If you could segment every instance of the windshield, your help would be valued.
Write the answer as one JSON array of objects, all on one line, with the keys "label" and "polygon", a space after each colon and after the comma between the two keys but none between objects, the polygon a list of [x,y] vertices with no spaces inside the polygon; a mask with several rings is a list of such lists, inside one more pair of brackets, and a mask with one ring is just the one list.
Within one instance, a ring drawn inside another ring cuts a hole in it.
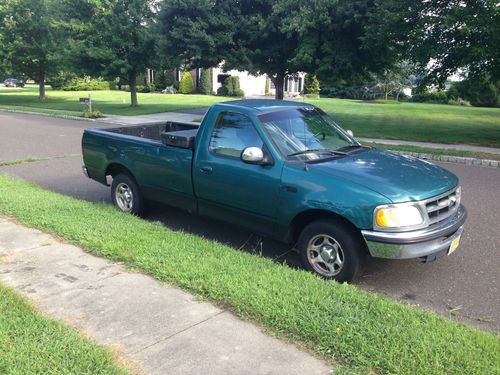
[{"label": "windshield", "polygon": [[345,155],[347,150],[358,147],[363,147],[359,143],[322,111],[316,108],[302,108],[298,109],[289,109],[265,114],[258,116],[259,120],[274,144],[285,158],[291,160],[298,160],[309,161],[338,156]]}]

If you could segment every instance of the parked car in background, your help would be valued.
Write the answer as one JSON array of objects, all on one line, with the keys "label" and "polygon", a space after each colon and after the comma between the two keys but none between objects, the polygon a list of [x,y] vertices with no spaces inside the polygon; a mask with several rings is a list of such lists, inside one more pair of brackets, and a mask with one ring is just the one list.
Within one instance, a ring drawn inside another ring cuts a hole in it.
[{"label": "parked car in background", "polygon": [[25,86],[24,82],[14,78],[8,78],[4,80],[4,86],[7,87],[23,87]]},{"label": "parked car in background", "polygon": [[109,186],[108,176],[112,176],[111,199],[121,211],[140,214],[146,200],[162,202],[191,212],[229,222],[287,243],[299,253],[304,267],[325,278],[348,282],[360,273],[364,260],[368,256],[393,259],[421,258],[425,263],[453,253],[459,244],[467,214],[460,202],[461,192],[458,178],[446,170],[427,162],[362,145],[320,109],[303,102],[265,100],[244,100],[216,104],[212,106],[200,124],[168,122],[85,130],[82,142],[84,173],[89,177]]}]

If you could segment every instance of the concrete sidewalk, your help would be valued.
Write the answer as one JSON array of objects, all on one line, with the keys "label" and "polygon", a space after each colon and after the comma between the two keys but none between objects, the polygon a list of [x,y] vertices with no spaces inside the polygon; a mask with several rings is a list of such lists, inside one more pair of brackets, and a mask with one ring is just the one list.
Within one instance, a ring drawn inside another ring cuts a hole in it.
[{"label": "concrete sidewalk", "polygon": [[193,296],[142,274],[130,272],[120,265],[84,252],[79,248],[59,242],[50,235],[18,225],[6,219],[0,218],[0,280],[13,287],[36,303],[40,310],[54,318],[61,319],[92,336],[98,343],[108,345],[119,353],[123,360],[140,373],[155,374],[328,374],[332,370],[329,365],[292,345],[266,335],[255,325],[242,321],[230,313],[206,302],[197,301]]}]

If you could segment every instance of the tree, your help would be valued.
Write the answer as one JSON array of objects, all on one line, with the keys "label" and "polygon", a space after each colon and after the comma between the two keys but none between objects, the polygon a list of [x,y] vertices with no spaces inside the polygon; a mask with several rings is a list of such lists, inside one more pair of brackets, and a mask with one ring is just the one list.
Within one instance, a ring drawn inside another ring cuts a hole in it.
[{"label": "tree", "polygon": [[53,8],[54,2],[50,0],[7,0],[0,4],[0,57],[2,66],[10,66],[11,73],[20,75],[24,78],[34,78],[39,84],[39,99],[45,99],[45,82],[48,73],[56,71],[58,60],[55,56],[55,52],[59,47],[61,35],[57,33],[53,20]]},{"label": "tree", "polygon": [[408,61],[401,61],[386,69],[381,73],[372,75],[375,84],[375,88],[382,92],[384,100],[388,100],[390,94],[395,94],[395,99],[398,100],[401,93],[404,89],[412,87],[412,82],[415,80],[416,66]]},{"label": "tree", "polygon": [[192,77],[190,73],[186,71],[186,72],[183,73],[179,86],[179,92],[183,94],[188,94],[193,92],[195,88],[194,83]]},{"label": "tree", "polygon": [[130,87],[131,99],[131,107],[138,106],[137,95],[137,83],[148,67],[152,67],[156,60],[156,36],[153,31],[153,26],[157,12],[155,0],[61,0],[64,4],[64,12],[67,16],[65,25],[71,37],[67,47],[65,56],[73,68],[81,73],[113,79],[118,77]]},{"label": "tree", "polygon": [[321,88],[320,87],[320,83],[315,74],[308,74],[305,76],[304,83],[304,93],[309,95],[313,97],[319,97],[320,92]]},{"label": "tree", "polygon": [[212,79],[211,70],[209,69],[203,69],[201,73],[200,80],[200,92],[206,95],[210,95],[212,92]]},{"label": "tree", "polygon": [[369,14],[375,7],[374,0],[318,0],[314,1],[290,0],[242,0],[237,2],[229,0],[165,0],[159,18],[160,34],[162,38],[160,45],[165,58],[188,64],[193,67],[211,67],[222,63],[225,70],[245,70],[255,75],[267,75],[273,82],[276,88],[276,99],[282,99],[284,94],[284,80],[287,75],[293,75],[300,71],[315,72],[321,80],[342,77],[351,77],[369,70],[380,70],[386,63],[386,48],[374,48],[362,42]]},{"label": "tree", "polygon": [[487,73],[494,82],[500,80],[500,10],[496,0],[471,0],[467,1],[449,0],[431,0],[425,1],[403,0],[385,0],[379,2],[377,9],[371,13],[370,27],[365,40],[367,44],[389,47],[392,53],[412,60],[427,68],[425,81],[443,85],[447,78],[458,71],[465,76],[475,76]]},{"label": "tree", "polygon": [[370,73],[380,72],[394,62],[394,57],[387,45],[379,44],[375,46],[364,42],[370,20],[370,15],[374,12],[378,5],[376,0],[317,0],[313,1],[291,0],[281,0],[277,6],[283,21],[282,32],[297,34],[298,43],[290,61],[292,65],[299,67],[303,71],[315,74],[322,84],[337,85],[347,81],[361,81],[369,77]]},{"label": "tree", "polygon": [[282,15],[275,10],[276,0],[243,0],[239,2],[228,0],[165,0],[159,19],[160,35],[164,35],[159,46],[166,59],[178,60],[178,64],[185,63],[191,66],[208,68],[222,64],[225,70],[237,69],[241,71],[245,70],[254,75],[266,74],[275,83],[277,99],[282,99],[284,94],[284,80],[286,75],[296,73],[297,69],[290,61],[298,42],[293,33],[285,33],[281,31]]}]

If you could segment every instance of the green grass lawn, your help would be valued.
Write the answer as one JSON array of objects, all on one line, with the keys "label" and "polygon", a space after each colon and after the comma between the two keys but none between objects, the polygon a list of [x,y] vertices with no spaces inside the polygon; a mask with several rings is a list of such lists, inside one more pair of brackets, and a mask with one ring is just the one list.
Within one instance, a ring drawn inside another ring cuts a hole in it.
[{"label": "green grass lawn", "polygon": [[238,315],[260,323],[272,333],[300,343],[324,358],[336,363],[338,373],[351,374],[500,374],[500,340],[498,336],[447,319],[418,308],[398,303],[379,295],[363,291],[354,286],[325,281],[309,272],[299,270],[190,234],[168,230],[159,223],[152,223],[118,211],[109,205],[90,203],[44,190],[32,184],[0,175],[0,215],[15,217],[20,223],[52,233],[95,254],[109,258],[195,293],[233,311]]},{"label": "green grass lawn", "polygon": [[331,115],[346,129],[352,130],[355,136],[379,138],[454,144],[473,144],[494,147],[500,147],[500,108],[485,108],[419,103],[381,104],[343,99],[326,99],[307,100]]},{"label": "green grass lawn", "polygon": [[[139,115],[173,111],[184,109],[189,109],[207,107],[215,103],[232,99],[217,96],[197,95],[184,95],[180,94],[172,95],[153,93],[138,93],[138,98],[139,106],[135,108],[130,107],[130,93],[123,91],[92,91],[93,106],[93,110],[98,110],[106,114],[129,115]],[[0,91],[0,106],[17,106],[39,108],[43,108],[55,110],[76,111],[82,112],[87,106],[79,103],[79,98],[84,97],[88,97],[89,92],[85,91],[55,91],[47,87],[47,96],[46,100],[40,101],[38,98],[38,86],[34,85],[28,85],[24,88],[14,88],[10,89],[2,88]]]},{"label": "green grass lawn", "polygon": [[35,374],[86,374],[90,375],[99,374],[128,374],[125,370],[114,363],[113,354],[106,349],[81,336],[77,331],[57,321],[46,318],[40,314],[23,298],[18,295],[10,288],[0,284],[0,374],[4,375]]},{"label": "green grass lawn", "polygon": [[[495,147],[500,147],[500,108],[484,108],[418,103],[382,104],[352,100],[323,98],[307,101],[318,106],[334,117],[344,128],[352,130],[356,136],[442,143],[472,144]],[[139,107],[133,108],[129,106],[131,94],[121,91],[92,91],[95,109],[107,114],[132,115],[147,114],[211,106],[214,103],[232,99],[214,96],[192,95],[138,94]],[[72,111],[82,111],[86,107],[78,102],[79,97],[87,97],[88,92],[71,92],[47,90],[47,100],[38,101],[37,86],[29,85],[23,89],[0,89],[0,106],[17,107]]]}]

